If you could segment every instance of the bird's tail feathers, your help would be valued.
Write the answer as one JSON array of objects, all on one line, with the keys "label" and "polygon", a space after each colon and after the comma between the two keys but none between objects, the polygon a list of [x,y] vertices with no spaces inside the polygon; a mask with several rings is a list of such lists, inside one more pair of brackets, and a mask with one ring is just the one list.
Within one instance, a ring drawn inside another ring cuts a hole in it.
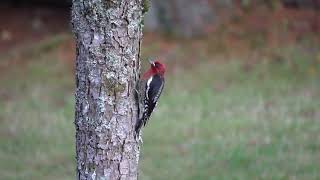
[{"label": "bird's tail feathers", "polygon": [[140,132],[140,128],[141,129],[143,124],[144,124],[142,121],[142,119],[139,119],[135,126],[135,130],[136,136],[138,136]]}]

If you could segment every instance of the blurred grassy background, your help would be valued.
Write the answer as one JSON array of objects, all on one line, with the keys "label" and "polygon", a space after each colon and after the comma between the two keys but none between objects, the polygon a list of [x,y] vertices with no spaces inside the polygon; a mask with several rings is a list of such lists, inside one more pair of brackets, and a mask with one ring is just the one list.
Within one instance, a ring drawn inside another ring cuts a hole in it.
[{"label": "blurred grassy background", "polygon": [[[142,52],[145,61],[149,57],[161,57],[168,67],[166,86],[159,104],[148,125],[144,130],[139,175],[143,180],[180,179],[244,179],[304,179],[313,180],[320,179],[320,110],[320,47],[317,34],[307,34],[298,41],[281,41],[280,35],[273,37],[278,43],[267,44],[265,34],[259,30],[253,32],[247,31],[252,26],[245,24],[246,29],[229,32],[234,26],[230,24],[203,38],[182,39],[148,33],[144,37]],[[64,32],[54,34],[35,42],[12,48],[0,54],[0,179],[10,180],[19,179],[74,179],[75,171],[74,120],[74,47],[72,34]],[[144,60],[143,65],[148,65]]]}]

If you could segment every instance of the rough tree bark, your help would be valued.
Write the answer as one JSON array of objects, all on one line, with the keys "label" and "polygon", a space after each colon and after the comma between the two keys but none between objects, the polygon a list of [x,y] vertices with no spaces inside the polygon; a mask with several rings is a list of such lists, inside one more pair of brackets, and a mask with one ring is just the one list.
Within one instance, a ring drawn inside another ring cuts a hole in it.
[{"label": "rough tree bark", "polygon": [[104,179],[108,180],[119,179],[137,179],[139,152],[139,145],[134,136],[134,126],[137,119],[138,105],[134,93],[134,89],[138,80],[138,76],[140,68],[139,60],[140,48],[140,44],[142,36],[142,22],[144,7],[143,0],[73,0],[72,15],[72,23],[76,41],[76,96],[75,116],[76,140],[77,179]]}]

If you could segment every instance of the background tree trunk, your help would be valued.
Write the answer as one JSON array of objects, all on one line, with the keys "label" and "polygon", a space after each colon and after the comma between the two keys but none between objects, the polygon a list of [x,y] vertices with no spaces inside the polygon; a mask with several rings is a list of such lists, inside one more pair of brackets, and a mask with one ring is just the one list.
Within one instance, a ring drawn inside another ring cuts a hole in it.
[{"label": "background tree trunk", "polygon": [[146,16],[145,21],[147,31],[155,31],[166,32],[172,35],[179,37],[183,37],[188,38],[190,37],[206,35],[209,29],[219,24],[220,20],[220,16],[221,12],[227,11],[231,15],[234,4],[233,0],[159,0],[151,1],[150,8],[150,12]]},{"label": "background tree trunk", "polygon": [[139,152],[139,146],[134,137],[134,128],[137,118],[137,103],[134,94],[134,89],[137,82],[140,68],[139,60],[140,44],[142,33],[143,0],[73,0],[72,15],[72,20],[73,28],[76,40],[76,98],[75,115],[76,139],[77,179],[137,179]]}]

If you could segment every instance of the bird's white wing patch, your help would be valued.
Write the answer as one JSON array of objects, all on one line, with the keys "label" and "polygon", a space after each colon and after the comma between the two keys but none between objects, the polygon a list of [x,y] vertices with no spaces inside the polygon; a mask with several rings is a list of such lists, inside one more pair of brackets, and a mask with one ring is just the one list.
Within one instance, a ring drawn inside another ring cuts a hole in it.
[{"label": "bird's white wing patch", "polygon": [[150,84],[153,78],[153,76],[152,76],[148,79],[147,83],[147,87],[146,92],[145,96],[146,94],[147,99],[149,99],[148,94],[150,88]]}]

